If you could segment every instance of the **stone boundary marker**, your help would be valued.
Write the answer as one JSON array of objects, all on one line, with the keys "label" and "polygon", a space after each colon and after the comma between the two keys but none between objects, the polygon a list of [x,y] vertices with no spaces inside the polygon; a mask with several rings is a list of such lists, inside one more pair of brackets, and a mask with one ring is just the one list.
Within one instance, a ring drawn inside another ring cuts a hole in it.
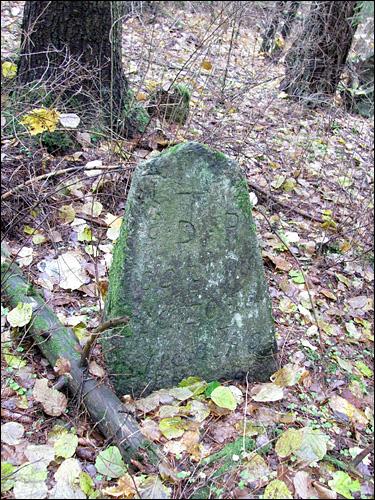
[{"label": "stone boundary marker", "polygon": [[111,379],[118,393],[123,394],[143,395],[160,388],[173,386],[186,376],[199,376],[206,380],[242,378],[248,373],[249,379],[267,381],[276,368],[274,331],[270,300],[255,232],[247,186],[238,166],[224,155],[198,143],[188,142],[168,149],[155,158],[139,165],[134,174],[120,234],[115,246],[106,309],[106,319],[128,315],[131,319],[128,325],[107,331],[102,338],[103,352]]}]

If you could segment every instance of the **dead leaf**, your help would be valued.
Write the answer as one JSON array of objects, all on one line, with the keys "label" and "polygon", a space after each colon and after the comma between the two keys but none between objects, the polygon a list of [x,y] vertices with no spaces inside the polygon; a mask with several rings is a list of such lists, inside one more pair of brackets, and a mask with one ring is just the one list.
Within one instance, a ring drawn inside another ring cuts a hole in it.
[{"label": "dead leaf", "polygon": [[54,368],[55,373],[56,373],[60,376],[71,372],[71,364],[69,360],[65,358],[59,357],[56,361]]},{"label": "dead leaf", "polygon": [[102,367],[97,364],[95,360],[91,361],[89,364],[88,370],[89,368],[89,373],[94,376],[99,378],[103,378],[105,375],[105,371]]},{"label": "dead leaf", "polygon": [[148,439],[151,441],[160,441],[161,435],[162,435],[158,425],[155,421],[150,419],[146,419],[141,422],[140,426],[140,430],[143,435]]},{"label": "dead leaf", "polygon": [[58,391],[54,389],[48,387],[48,380],[43,378],[44,379],[38,379],[35,383],[33,391],[33,395],[34,399],[42,404],[45,413],[51,416],[59,416],[65,411],[67,404],[67,399],[65,395]]}]

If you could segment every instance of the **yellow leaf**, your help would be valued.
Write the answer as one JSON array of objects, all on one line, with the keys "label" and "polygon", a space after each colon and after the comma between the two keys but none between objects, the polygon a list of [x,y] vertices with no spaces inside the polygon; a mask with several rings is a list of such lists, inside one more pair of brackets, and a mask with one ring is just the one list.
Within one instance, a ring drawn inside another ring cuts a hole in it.
[{"label": "yellow leaf", "polygon": [[156,81],[152,80],[149,80],[145,82],[145,87],[146,85],[147,90],[152,91],[156,89],[156,88],[160,86],[160,83]]},{"label": "yellow leaf", "polygon": [[342,253],[346,253],[349,249],[350,251],[351,246],[350,242],[346,240],[345,240],[341,243],[340,248],[340,252]]},{"label": "yellow leaf", "polygon": [[53,132],[56,130],[57,123],[58,123],[60,114],[54,109],[39,108],[32,111],[28,114],[24,116],[20,122],[22,124],[28,129],[31,135],[37,135],[46,131]]},{"label": "yellow leaf", "polygon": [[138,92],[136,95],[136,100],[139,101],[143,101],[147,100],[148,97],[146,93],[142,92]]},{"label": "yellow leaf", "polygon": [[2,75],[6,78],[12,79],[16,76],[17,72],[17,67],[14,63],[7,61],[2,64]]},{"label": "yellow leaf", "polygon": [[135,498],[136,492],[136,485],[133,480],[131,476],[127,473],[125,475],[119,478],[117,486],[110,487],[103,490],[105,494],[115,498],[123,498],[127,499],[131,498]]},{"label": "yellow leaf", "polygon": [[341,413],[345,415],[354,423],[359,425],[366,426],[368,422],[368,419],[364,413],[360,410],[350,403],[345,399],[337,395],[335,395],[330,398],[328,403],[332,410],[336,412]]},{"label": "yellow leaf", "polygon": [[211,62],[208,60],[203,60],[201,64],[201,67],[206,70],[209,71],[211,70],[213,66]]}]

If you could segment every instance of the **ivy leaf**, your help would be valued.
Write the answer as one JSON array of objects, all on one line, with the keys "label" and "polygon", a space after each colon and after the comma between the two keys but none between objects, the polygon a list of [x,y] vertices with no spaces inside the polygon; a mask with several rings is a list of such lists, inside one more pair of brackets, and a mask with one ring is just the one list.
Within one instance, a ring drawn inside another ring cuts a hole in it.
[{"label": "ivy leaf", "polygon": [[293,499],[293,497],[285,482],[276,479],[270,482],[267,486],[265,490],[263,495],[263,499]]},{"label": "ivy leaf", "polygon": [[127,469],[124,463],[119,450],[116,446],[109,446],[105,451],[100,452],[96,460],[95,465],[97,472],[106,476],[110,478],[118,478],[124,475]]},{"label": "ivy leaf", "polygon": [[339,471],[334,473],[333,474],[333,479],[328,481],[328,485],[329,485],[331,489],[343,496],[344,498],[353,499],[352,492],[360,491],[360,484],[358,480],[352,480],[350,476],[345,472]]},{"label": "ivy leaf", "polygon": [[225,408],[231,410],[231,411],[235,410],[237,406],[237,402],[235,397],[232,391],[228,387],[220,386],[214,389],[211,394],[211,398],[214,403],[221,408]]},{"label": "ivy leaf", "polygon": [[15,369],[19,369],[25,367],[27,363],[27,362],[19,357],[16,356],[11,354],[4,354],[4,358],[8,366]]},{"label": "ivy leaf", "polygon": [[15,308],[10,311],[7,315],[7,319],[9,323],[12,327],[22,327],[26,325],[30,322],[32,315],[32,304],[19,302]]}]

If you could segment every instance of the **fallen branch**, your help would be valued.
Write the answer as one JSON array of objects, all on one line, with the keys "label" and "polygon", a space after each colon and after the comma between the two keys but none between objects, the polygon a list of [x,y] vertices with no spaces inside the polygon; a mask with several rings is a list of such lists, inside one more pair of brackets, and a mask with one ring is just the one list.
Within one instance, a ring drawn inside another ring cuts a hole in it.
[{"label": "fallen branch", "polygon": [[1,195],[1,201],[5,200],[9,198],[14,194],[26,187],[36,182],[49,179],[49,178],[58,176],[75,171],[80,170],[112,170],[121,168],[121,165],[110,165],[106,166],[102,166],[93,168],[88,168],[84,166],[76,166],[54,171],[41,175],[34,177],[23,183],[15,187]]},{"label": "fallen branch", "polygon": [[[118,447],[123,457],[128,461],[132,459],[149,462],[154,464],[160,462],[163,458],[161,452],[151,443],[144,438],[135,419],[126,410],[124,406],[112,390],[103,383],[91,377],[81,365],[81,348],[72,330],[63,326],[55,314],[47,305],[41,296],[37,293],[24,276],[22,272],[2,246],[2,262],[1,266],[2,276],[2,290],[3,296],[11,306],[15,307],[20,302],[31,304],[33,311],[33,316],[29,327],[29,331],[39,348],[53,367],[59,357],[69,360],[71,366],[70,377],[67,377],[67,385],[71,393],[82,397],[82,401],[93,421],[104,436]],[[45,332],[49,334],[46,339]]]},{"label": "fallen branch", "polygon": [[319,217],[305,211],[291,204],[287,205],[276,198],[273,194],[269,192],[264,190],[257,185],[248,180],[248,186],[259,194],[261,198],[268,200],[269,199],[272,201],[273,205],[277,206],[282,209],[288,211],[292,211],[297,214],[303,217],[319,223],[324,223],[323,219]]}]

